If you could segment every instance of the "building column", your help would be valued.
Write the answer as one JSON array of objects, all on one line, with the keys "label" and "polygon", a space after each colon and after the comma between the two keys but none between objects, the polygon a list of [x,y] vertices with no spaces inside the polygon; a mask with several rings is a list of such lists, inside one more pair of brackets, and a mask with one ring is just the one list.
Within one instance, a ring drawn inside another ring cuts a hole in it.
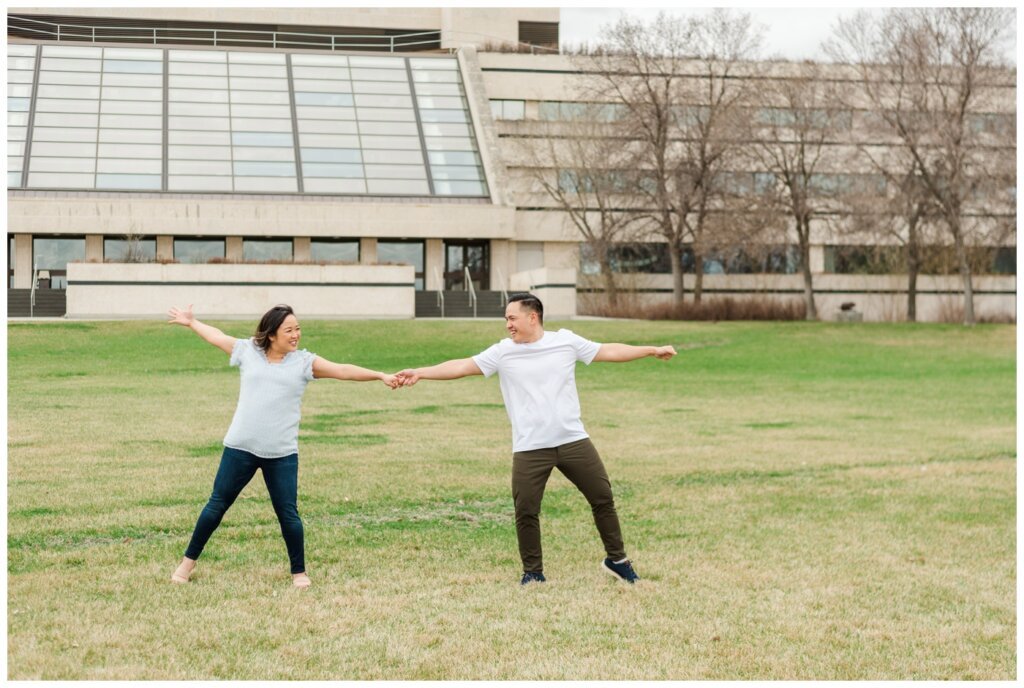
[{"label": "building column", "polygon": [[820,274],[825,272],[825,247],[822,245],[811,245],[809,248],[809,260],[811,272],[813,274]]},{"label": "building column", "polygon": [[31,234],[14,234],[15,242],[14,288],[25,289],[31,288],[32,274],[32,255],[33,251]]},{"label": "building column", "polygon": [[[442,239],[427,239],[425,242],[425,262],[424,266],[425,276],[425,290],[434,291],[440,291],[444,289],[443,278],[444,266],[444,243]],[[438,282],[438,275],[443,282]]]},{"label": "building column", "polygon": [[243,239],[239,236],[228,236],[225,240],[225,259],[228,261],[243,261]]},{"label": "building column", "polygon": [[360,264],[367,265],[373,265],[377,263],[377,239],[373,238],[360,238]]},{"label": "building column", "polygon": [[311,237],[295,237],[293,241],[293,262],[298,263],[306,263],[311,262]]},{"label": "building column", "polygon": [[503,289],[507,290],[510,276],[513,270],[513,253],[511,241],[503,239],[495,239],[490,241],[490,282],[489,289],[497,291]]},{"label": "building column", "polygon": [[156,238],[156,259],[159,261],[170,261],[174,259],[173,250],[173,237],[169,235],[158,235]]},{"label": "building column", "polygon": [[91,234],[85,235],[85,262],[103,262],[104,258],[103,251],[103,235]]}]

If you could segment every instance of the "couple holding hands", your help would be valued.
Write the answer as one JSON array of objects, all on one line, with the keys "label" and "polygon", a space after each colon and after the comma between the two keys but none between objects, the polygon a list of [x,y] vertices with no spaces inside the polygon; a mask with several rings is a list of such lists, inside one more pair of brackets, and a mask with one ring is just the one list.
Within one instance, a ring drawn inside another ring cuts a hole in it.
[{"label": "couple holding hands", "polygon": [[239,340],[195,319],[191,309],[169,309],[170,324],[183,325],[230,356],[230,365],[240,367],[241,381],[238,405],[224,441],[224,449],[210,498],[200,514],[183,558],[170,580],[187,584],[204,546],[242,490],[261,469],[287,547],[294,586],[305,589],[311,584],[304,563],[303,525],[297,509],[298,441],[301,397],[309,380],[328,378],[355,381],[379,380],[392,388],[415,385],[419,380],[449,380],[473,375],[498,376],[513,435],[512,486],[518,542],[523,565],[522,585],[544,581],[539,520],[542,495],[551,470],[556,467],[586,496],[607,555],[601,567],[616,578],[632,583],[639,579],[626,555],[607,472],[581,421],[575,378],[575,363],[624,362],[650,356],[669,361],[676,353],[674,347],[595,343],[564,329],[547,333],[543,326],[543,305],[535,295],[522,293],[510,296],[505,315],[508,337],[471,358],[450,360],[430,367],[407,369],[391,375],[348,364],[334,363],[298,347],[302,332],[293,310],[284,304],[273,307],[261,319],[252,338]]}]

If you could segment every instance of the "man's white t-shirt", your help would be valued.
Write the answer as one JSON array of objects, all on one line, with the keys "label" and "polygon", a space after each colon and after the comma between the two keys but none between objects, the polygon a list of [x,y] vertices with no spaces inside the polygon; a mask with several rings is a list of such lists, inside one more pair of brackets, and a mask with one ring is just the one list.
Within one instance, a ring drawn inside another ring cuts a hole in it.
[{"label": "man's white t-shirt", "polygon": [[575,367],[578,360],[588,365],[593,361],[601,345],[581,337],[566,329],[545,333],[537,342],[516,344],[508,337],[472,358],[486,377],[499,373],[501,390],[512,427],[514,452],[554,447],[589,437],[582,424],[580,405],[575,382]]}]

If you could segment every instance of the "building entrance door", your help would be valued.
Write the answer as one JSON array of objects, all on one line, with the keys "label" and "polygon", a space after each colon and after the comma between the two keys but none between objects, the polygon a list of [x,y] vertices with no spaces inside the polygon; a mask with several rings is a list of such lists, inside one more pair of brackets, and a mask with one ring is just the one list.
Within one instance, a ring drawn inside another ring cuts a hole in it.
[{"label": "building entrance door", "polygon": [[466,289],[465,278],[465,269],[468,268],[474,289],[478,291],[489,289],[489,240],[453,240],[445,242],[445,258],[444,289],[449,290],[459,290]]}]

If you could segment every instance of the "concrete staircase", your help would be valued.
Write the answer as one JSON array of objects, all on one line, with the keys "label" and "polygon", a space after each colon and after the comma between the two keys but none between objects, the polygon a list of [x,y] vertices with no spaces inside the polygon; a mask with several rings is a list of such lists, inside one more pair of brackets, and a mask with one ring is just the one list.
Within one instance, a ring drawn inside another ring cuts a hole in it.
[{"label": "concrete staircase", "polygon": [[30,310],[33,317],[63,317],[66,313],[66,291],[62,289],[37,289],[35,308],[30,309],[31,289],[13,289],[9,288],[7,304],[8,308],[8,317],[30,317]]},{"label": "concrete staircase", "polygon": [[[469,293],[461,290],[444,292],[444,314],[441,313],[436,291],[416,291],[415,312],[416,317],[447,317],[470,318],[474,316]],[[481,318],[500,318],[504,316],[504,309],[505,305],[500,291],[478,291],[476,317]]]}]

